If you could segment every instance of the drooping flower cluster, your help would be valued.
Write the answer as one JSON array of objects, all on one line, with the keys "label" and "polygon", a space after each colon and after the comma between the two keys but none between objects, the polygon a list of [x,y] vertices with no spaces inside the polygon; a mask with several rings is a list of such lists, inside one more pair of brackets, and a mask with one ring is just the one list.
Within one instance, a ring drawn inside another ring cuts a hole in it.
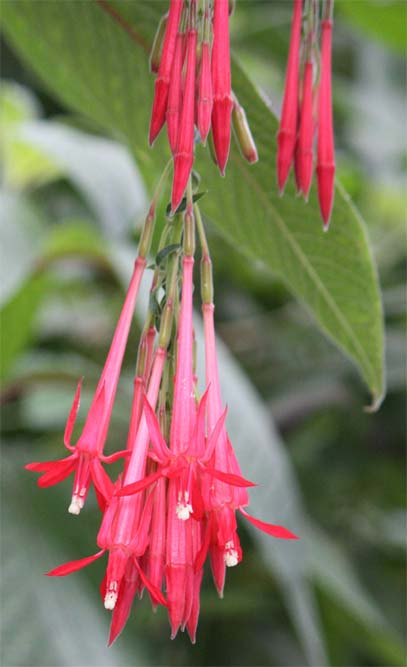
[{"label": "drooping flower cluster", "polygon": [[[317,135],[317,153],[316,168],[320,208],[325,228],[329,225],[333,202],[335,166],[332,112],[331,73],[332,24],[333,0],[324,0],[320,27],[321,39],[320,54],[317,50],[317,43],[319,12],[319,0],[294,0],[292,27],[284,95],[278,138],[277,171],[279,190],[283,192],[291,167],[294,166],[297,190],[307,200],[311,185],[314,167],[314,136]],[[302,28],[303,9],[305,9],[304,31]],[[319,81],[315,80],[319,61]]]},{"label": "drooping flower cluster", "polygon": [[171,203],[173,213],[178,207],[185,192],[194,159],[195,126],[201,142],[205,144],[211,129],[215,158],[220,171],[224,175],[229,155],[232,121],[237,141],[243,154],[251,163],[257,161],[257,151],[243,111],[232,92],[231,81],[229,34],[229,19],[230,5],[229,0],[204,0],[204,9],[198,11],[197,0],[171,0],[168,14],[160,24],[155,38],[150,61],[151,70],[157,73],[149,136],[150,145],[154,142],[162,128],[166,124],[169,144],[172,152],[174,164],[174,174]]},{"label": "drooping flower cluster", "polygon": [[[145,220],[132,276],[111,346],[81,433],[74,447],[71,442],[80,401],[80,380],[65,429],[64,444],[71,454],[61,460],[27,464],[26,469],[41,473],[37,483],[42,487],[52,486],[74,473],[73,489],[68,512],[79,515],[93,486],[102,516],[96,541],[99,550],[93,555],[59,566],[47,574],[51,576],[67,576],[107,554],[107,569],[100,588],[105,608],[112,612],[109,645],[117,638],[127,621],[136,595],[147,589],[154,609],[159,604],[167,606],[172,638],[185,629],[194,643],[200,610],[200,590],[205,562],[209,560],[216,589],[222,598],[227,570],[242,561],[236,512],[259,529],[278,539],[297,539],[289,529],[254,518],[246,511],[249,504],[248,488],[255,485],[242,474],[226,429],[226,411],[221,397],[215,339],[212,264],[198,204],[194,200],[191,174],[194,158],[195,126],[203,144],[211,130],[217,164],[224,175],[229,152],[232,125],[244,159],[251,163],[257,162],[257,152],[245,113],[231,89],[229,42],[229,0],[205,0],[197,5],[197,0],[171,0],[168,14],[160,23],[150,57],[151,70],[157,73],[149,139],[151,145],[166,122],[174,172],[169,215],[164,223],[154,266],[149,305],[139,344],[126,446],[107,457],[104,452],[117,387],[138,293],[152,243],[158,201],[166,182],[168,166],[164,171]],[[204,332],[205,375],[201,395],[195,368],[195,340],[193,322],[194,259],[196,229],[199,236],[201,251],[201,289]],[[312,105],[312,74],[305,67],[303,100],[295,165],[304,193],[309,190],[309,148]],[[327,167],[330,163],[329,131],[333,128],[320,120],[317,175],[326,194]],[[287,164],[288,117],[296,135],[298,110],[288,100],[279,137],[279,162],[288,172],[293,156]],[[298,100],[299,55],[292,46],[286,89]],[[323,65],[330,59],[323,56],[320,97],[321,109],[330,99],[330,82]],[[293,40],[298,47],[301,24],[301,0],[295,0]],[[121,458],[123,470],[114,481],[103,466]],[[328,31],[322,47],[323,55],[330,47]],[[311,49],[313,53],[314,30],[309,30]]]},{"label": "drooping flower cluster", "polygon": [[[209,559],[216,588],[223,597],[226,568],[237,565],[242,559],[236,517],[237,511],[248,521],[275,538],[296,539],[295,535],[285,528],[255,519],[246,511],[249,501],[247,489],[254,484],[243,477],[226,429],[226,412],[221,398],[216,350],[211,260],[198,205],[194,203],[190,179],[183,212],[167,219],[163,230],[152,281],[150,303],[139,345],[129,429],[126,448],[109,457],[103,455],[115,393],[138,290],[152,238],[157,200],[163,184],[163,178],[146,218],[134,272],[108,356],[81,435],[74,448],[70,442],[79,405],[78,387],[63,439],[72,455],[60,461],[29,464],[28,469],[41,472],[39,486],[51,486],[75,471],[73,493],[69,513],[79,514],[84,505],[90,486],[94,486],[102,516],[97,539],[98,550],[95,554],[57,567],[47,574],[65,577],[107,554],[107,569],[100,588],[105,608],[112,612],[109,644],[114,641],[125,625],[136,594],[147,588],[153,607],[159,604],[167,606],[172,637],[186,628],[191,640],[195,642],[200,603],[200,590],[205,560]],[[196,227],[201,241],[201,287],[205,343],[206,389],[200,398],[194,364],[193,302],[195,239]],[[123,471],[114,482],[102,465],[120,457],[125,461]]]}]

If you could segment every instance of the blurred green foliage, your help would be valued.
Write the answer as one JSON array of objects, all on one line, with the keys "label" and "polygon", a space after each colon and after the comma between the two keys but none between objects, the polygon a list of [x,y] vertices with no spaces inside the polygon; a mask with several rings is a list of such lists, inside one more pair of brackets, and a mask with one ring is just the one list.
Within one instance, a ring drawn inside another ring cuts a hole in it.
[{"label": "blurred green foliage", "polygon": [[[116,136],[105,137],[99,126],[72,114],[71,109],[57,101],[20,61],[9,40],[3,44],[1,117],[2,187],[0,206],[2,335],[3,499],[6,510],[3,528],[3,599],[8,601],[2,617],[2,663],[7,667],[110,665],[286,665],[388,667],[405,664],[405,472],[405,259],[405,142],[400,97],[405,99],[402,47],[405,6],[403,2],[338,2],[334,62],[339,176],[366,219],[379,269],[386,320],[387,397],[379,412],[371,416],[362,410],[368,399],[350,363],[321,335],[308,313],[268,271],[264,263],[243,257],[209,221],[209,232],[215,268],[218,331],[226,346],[221,347],[222,371],[230,428],[245,473],[262,483],[251,498],[256,514],[288,522],[302,537],[298,547],[285,547],[243,530],[244,563],[230,571],[224,601],[217,600],[208,572],[205,577],[197,646],[192,648],[183,635],[171,643],[164,610],[152,616],[147,599],[137,602],[127,629],[112,649],[105,648],[108,620],[97,595],[102,563],[62,581],[46,581],[41,573],[58,563],[93,552],[98,520],[96,502],[78,520],[65,514],[70,482],[42,492],[22,467],[27,461],[58,457],[62,451],[61,436],[77,378],[86,375],[82,417],[101,368],[120,307],[149,190],[157,174],[149,153],[138,150],[136,164]],[[251,76],[273,99],[280,100],[289,30],[289,2],[239,2],[233,19],[235,47]],[[131,336],[109,439],[112,449],[126,438],[138,324]],[[132,12],[129,2],[115,3],[125,12]],[[129,109],[136,122],[147,113]],[[146,33],[151,20],[147,10],[142,28]]]}]

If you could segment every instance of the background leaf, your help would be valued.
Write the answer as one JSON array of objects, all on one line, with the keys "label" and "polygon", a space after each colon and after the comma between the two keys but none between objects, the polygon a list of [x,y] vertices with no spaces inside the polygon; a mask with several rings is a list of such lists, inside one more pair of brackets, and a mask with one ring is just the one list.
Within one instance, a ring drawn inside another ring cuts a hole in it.
[{"label": "background leaf", "polygon": [[[373,395],[373,406],[379,405],[384,393],[383,366],[383,330],[381,306],[376,274],[362,221],[343,191],[338,187],[330,233],[322,234],[314,188],[307,207],[295,197],[292,182],[282,200],[277,197],[275,173],[275,140],[277,120],[235,62],[233,73],[233,85],[239,100],[246,108],[260,156],[260,162],[250,169],[241,159],[237,149],[233,148],[226,178],[222,183],[208,155],[197,149],[197,166],[210,193],[202,209],[229,241],[251,258],[255,258],[280,277],[312,313],[319,325],[357,364]],[[153,151],[148,150],[146,140],[153,84],[148,72],[147,52],[164,4],[115,2],[114,6],[128,22],[132,37],[97,3],[79,1],[56,6],[47,0],[36,6],[24,1],[17,3],[5,2],[3,11],[6,34],[49,86],[70,106],[91,118],[99,125],[110,130],[130,145],[150,182],[166,150],[164,136],[159,139]],[[59,59],[51,57],[57,51]]]}]

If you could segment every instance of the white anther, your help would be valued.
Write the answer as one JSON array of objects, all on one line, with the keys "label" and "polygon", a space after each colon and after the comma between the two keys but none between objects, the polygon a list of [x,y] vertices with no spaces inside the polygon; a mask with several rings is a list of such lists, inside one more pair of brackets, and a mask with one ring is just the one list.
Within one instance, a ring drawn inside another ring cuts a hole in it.
[{"label": "white anther", "polygon": [[193,511],[192,505],[189,502],[189,495],[188,491],[184,491],[184,500],[182,500],[182,496],[179,492],[177,507],[176,505],[176,511],[177,517],[181,520],[185,521],[189,519],[190,515]]},{"label": "white anther", "polygon": [[104,600],[104,606],[106,610],[112,611],[115,607],[117,600],[117,593],[114,591],[110,591],[106,593]]},{"label": "white anther", "polygon": [[234,545],[233,541],[230,541],[225,544],[224,560],[227,567],[233,567],[237,565],[239,561],[238,557],[238,553],[236,549],[233,549]]},{"label": "white anther", "polygon": [[81,503],[77,496],[73,496],[71,502],[71,503],[68,508],[68,512],[71,514],[75,515],[79,515],[81,510],[83,506],[83,503]]}]

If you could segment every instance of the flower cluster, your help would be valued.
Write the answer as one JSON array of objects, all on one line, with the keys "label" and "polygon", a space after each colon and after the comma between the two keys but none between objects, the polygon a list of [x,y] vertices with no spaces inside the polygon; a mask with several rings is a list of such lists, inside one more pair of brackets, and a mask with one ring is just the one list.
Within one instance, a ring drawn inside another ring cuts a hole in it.
[{"label": "flower cluster", "polygon": [[214,155],[220,171],[224,176],[229,154],[232,124],[235,130],[235,135],[244,157],[251,163],[257,161],[257,151],[243,110],[232,91],[231,86],[229,31],[229,21],[230,5],[229,0],[204,0],[204,10],[198,11],[196,0],[171,0],[168,14],[159,25],[150,58],[150,69],[157,74],[149,135],[151,145],[166,122],[168,138],[174,161],[174,176],[171,200],[172,212],[177,209],[183,197],[194,160],[195,125],[200,139],[204,145],[211,129]]},{"label": "flower cluster", "polygon": [[[107,569],[100,587],[105,609],[112,611],[109,643],[113,642],[124,627],[136,594],[147,588],[153,607],[160,604],[167,606],[172,637],[185,628],[194,643],[199,614],[200,590],[205,560],[209,559],[217,592],[223,597],[226,568],[237,565],[242,559],[236,517],[237,511],[248,521],[275,538],[296,539],[294,534],[281,526],[263,522],[246,513],[249,502],[247,488],[255,485],[243,477],[226,429],[226,413],[221,398],[215,341],[212,266],[199,208],[193,201],[192,187],[189,179],[183,212],[166,219],[152,280],[150,304],[139,345],[129,429],[126,448],[108,457],[103,454],[113,402],[138,290],[153,232],[157,199],[162,188],[164,175],[147,215],[133,274],[109,353],[80,437],[74,448],[70,442],[79,403],[80,385],[77,389],[63,439],[71,455],[59,461],[29,464],[26,468],[43,473],[37,482],[43,487],[50,486],[75,473],[70,513],[79,514],[85,503],[90,486],[94,486],[102,516],[97,539],[98,553],[57,567],[47,575],[65,576],[108,554]],[[193,298],[195,229],[199,232],[201,251],[201,287],[205,342],[205,392],[199,396],[194,360]],[[102,465],[121,457],[125,460],[123,471],[114,482]]]},{"label": "flower cluster", "polygon": [[[292,164],[294,167],[297,189],[307,200],[311,185],[314,165],[314,136],[317,132],[317,163],[316,167],[320,208],[325,228],[329,225],[333,202],[335,166],[332,112],[331,75],[332,18],[334,0],[324,0],[320,33],[321,37],[320,56],[317,49],[319,6],[318,0],[304,0],[305,12],[304,30],[302,30],[303,0],[294,0],[294,4],[291,37],[281,118],[278,136],[277,170],[279,190],[283,192]],[[319,60],[319,82],[315,82]]]},{"label": "flower cluster", "polygon": [[[151,70],[157,73],[149,139],[151,144],[166,122],[174,172],[169,213],[163,225],[151,285],[149,305],[138,348],[132,405],[126,446],[108,457],[104,452],[117,386],[139,289],[151,247],[158,202],[165,186],[169,165],[165,168],[146,216],[132,276],[111,346],[77,445],[71,444],[80,398],[82,380],[78,385],[65,429],[64,443],[70,454],[62,460],[30,463],[25,468],[40,473],[39,487],[49,487],[74,474],[73,490],[68,512],[79,515],[93,486],[102,516],[96,541],[99,550],[93,555],[58,566],[47,575],[67,576],[107,554],[107,569],[100,588],[105,608],[112,612],[109,645],[118,637],[128,619],[135,596],[147,589],[154,609],[159,604],[167,606],[172,638],[185,629],[194,643],[200,608],[200,590],[205,562],[209,560],[216,589],[222,598],[227,567],[236,566],[242,559],[236,514],[276,539],[297,539],[289,529],[254,518],[246,511],[249,504],[248,488],[255,485],[243,476],[226,429],[226,412],[221,397],[215,339],[212,264],[200,210],[193,192],[191,172],[194,158],[195,125],[203,143],[211,130],[216,161],[223,175],[227,164],[232,126],[243,156],[251,163],[257,161],[257,152],[244,112],[231,88],[229,41],[229,0],[203,0],[198,11],[196,0],[171,0],[169,11],[159,25],[150,59]],[[287,154],[287,139],[296,133],[298,95],[299,43],[302,2],[296,1],[285,105],[279,137],[279,169],[286,168],[284,183],[293,157]],[[193,319],[194,264],[196,230],[199,238],[201,253],[201,287],[205,364],[204,393],[200,394],[195,365],[195,342]],[[308,192],[308,149],[310,120],[301,114],[298,161],[303,193]],[[318,178],[326,193],[327,166],[331,162],[326,138],[330,131],[320,116]],[[324,110],[330,97],[329,79],[324,71],[328,58],[323,36],[320,103]],[[121,458],[123,471],[114,481],[103,466]],[[312,107],[307,70],[302,109]]]}]

